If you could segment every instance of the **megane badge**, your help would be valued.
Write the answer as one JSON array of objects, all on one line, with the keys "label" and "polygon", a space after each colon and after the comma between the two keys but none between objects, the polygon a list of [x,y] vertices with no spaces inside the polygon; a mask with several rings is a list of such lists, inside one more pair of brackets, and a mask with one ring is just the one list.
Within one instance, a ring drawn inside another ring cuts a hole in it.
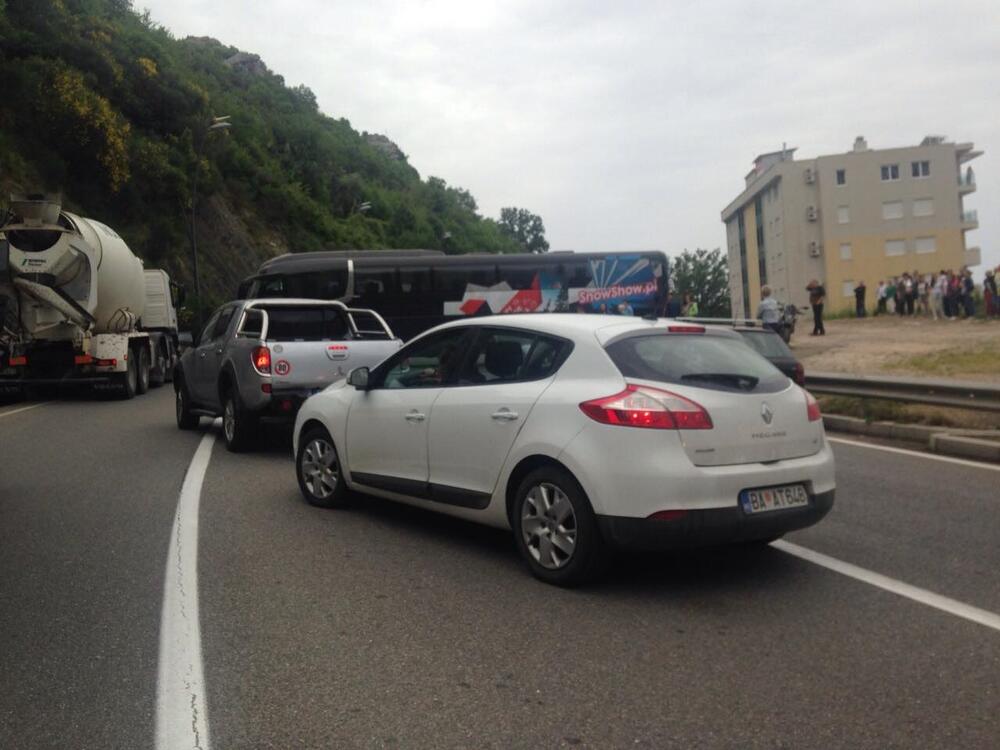
[{"label": "megane badge", "polygon": [[761,416],[765,424],[771,424],[774,415],[773,411],[769,405],[765,401],[761,407]]}]

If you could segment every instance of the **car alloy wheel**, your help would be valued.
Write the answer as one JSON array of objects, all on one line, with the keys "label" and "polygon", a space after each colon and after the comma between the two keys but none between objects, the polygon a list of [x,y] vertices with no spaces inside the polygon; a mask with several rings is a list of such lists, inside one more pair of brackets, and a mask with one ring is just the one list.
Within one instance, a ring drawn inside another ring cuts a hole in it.
[{"label": "car alloy wheel", "polygon": [[551,483],[543,482],[530,488],[522,506],[521,529],[525,546],[536,562],[548,570],[560,570],[570,562],[576,549],[577,531],[577,520],[573,505],[563,490]]},{"label": "car alloy wheel", "polygon": [[308,490],[317,500],[326,501],[333,496],[337,489],[340,478],[340,470],[338,458],[335,450],[328,440],[321,437],[315,437],[304,448],[300,464],[303,483]]},{"label": "car alloy wheel", "polygon": [[223,424],[225,439],[231,445],[234,441],[236,429],[236,424],[235,405],[233,399],[228,399],[225,405],[223,419]]}]

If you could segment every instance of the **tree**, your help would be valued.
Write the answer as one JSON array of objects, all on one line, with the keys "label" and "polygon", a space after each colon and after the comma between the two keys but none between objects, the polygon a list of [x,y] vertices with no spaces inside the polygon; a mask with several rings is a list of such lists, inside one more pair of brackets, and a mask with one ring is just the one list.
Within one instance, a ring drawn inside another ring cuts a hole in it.
[{"label": "tree", "polygon": [[731,304],[728,280],[729,276],[726,257],[719,248],[712,250],[698,248],[694,251],[685,250],[671,261],[671,271],[675,292],[679,296],[687,292],[692,293],[699,306],[699,317],[727,317],[731,315]]},{"label": "tree", "polygon": [[501,208],[499,224],[501,231],[520,245],[525,252],[540,253],[548,251],[549,245],[545,238],[545,228],[541,218],[527,210],[513,207]]}]

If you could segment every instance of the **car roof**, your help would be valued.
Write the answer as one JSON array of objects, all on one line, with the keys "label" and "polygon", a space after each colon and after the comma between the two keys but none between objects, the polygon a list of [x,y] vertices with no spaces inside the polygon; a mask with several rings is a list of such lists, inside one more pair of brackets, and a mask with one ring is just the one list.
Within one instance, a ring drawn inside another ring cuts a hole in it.
[{"label": "car roof", "polygon": [[[444,324],[433,329],[437,330],[474,325],[525,329],[575,339],[595,337],[603,344],[622,335],[655,331],[666,332],[670,326],[691,328],[692,324],[668,318],[650,318],[601,314],[559,313],[525,313],[466,318]],[[721,327],[696,325],[711,334],[738,337],[735,333]]]}]

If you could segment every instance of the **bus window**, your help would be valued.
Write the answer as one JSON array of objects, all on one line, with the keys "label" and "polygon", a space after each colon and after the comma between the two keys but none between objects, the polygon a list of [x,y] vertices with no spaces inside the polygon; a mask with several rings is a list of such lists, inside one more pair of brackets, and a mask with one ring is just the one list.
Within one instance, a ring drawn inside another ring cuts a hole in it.
[{"label": "bus window", "polygon": [[285,280],[283,276],[277,276],[273,277],[266,277],[254,280],[251,284],[249,292],[249,297],[254,298],[280,298],[286,296],[285,289]]},{"label": "bus window", "polygon": [[342,299],[346,296],[347,278],[347,268],[341,270],[321,271],[298,274],[291,278],[295,283],[290,283],[287,296],[306,298],[332,300]]},{"label": "bus window", "polygon": [[419,269],[411,268],[401,268],[399,274],[399,284],[400,292],[404,294],[428,294],[431,290],[431,271],[426,268]]},{"label": "bus window", "polygon": [[538,278],[539,273],[547,270],[556,271],[556,266],[552,266],[544,269],[536,263],[514,264],[505,264],[500,269],[501,280],[509,284],[512,289],[519,290],[533,289]]},{"label": "bus window", "polygon": [[469,285],[473,285],[481,287],[491,287],[497,283],[496,268],[493,264],[478,265],[468,264],[442,267],[434,269],[434,286],[436,295],[445,301],[461,300]]},{"label": "bus window", "polygon": [[589,260],[580,260],[563,263],[563,276],[566,283],[569,288],[577,289],[586,287],[590,285],[593,277]]},{"label": "bus window", "polygon": [[368,307],[377,307],[381,301],[395,298],[398,294],[397,272],[395,268],[363,268],[355,270],[354,287],[355,298],[360,300],[362,305]]}]

